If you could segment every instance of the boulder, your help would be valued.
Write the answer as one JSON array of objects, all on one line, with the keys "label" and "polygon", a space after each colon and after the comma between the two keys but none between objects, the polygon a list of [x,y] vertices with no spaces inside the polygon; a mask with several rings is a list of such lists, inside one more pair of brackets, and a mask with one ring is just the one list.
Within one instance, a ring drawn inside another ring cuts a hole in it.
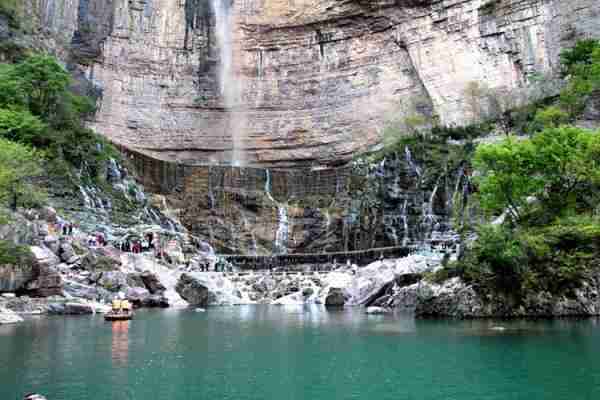
[{"label": "boulder", "polygon": [[[74,256],[75,258],[75,253],[73,248],[71,244],[69,242],[63,241],[60,245],[58,251],[58,255],[62,262],[67,262],[71,261]],[[69,263],[71,263],[71,264],[75,261]]]},{"label": "boulder", "polygon": [[67,302],[63,303],[57,302],[59,303],[50,303],[48,306],[48,314],[65,315],[76,315],[93,314],[94,310],[93,306],[89,304],[73,302]]},{"label": "boulder", "polygon": [[13,311],[10,310],[3,307],[0,307],[0,325],[3,324],[11,324],[21,322],[24,320],[20,316]]},{"label": "boulder", "polygon": [[209,289],[192,276],[188,274],[184,273],[180,277],[175,288],[176,292],[185,300],[192,305],[206,306],[209,302],[210,298],[210,293]]},{"label": "boulder", "polygon": [[59,258],[48,248],[41,246],[31,246],[30,249],[33,255],[32,265],[36,273],[36,277],[25,285],[24,290],[34,297],[45,297],[62,294],[63,284],[62,278],[56,267],[60,262]]},{"label": "boulder", "polygon": [[330,288],[326,297],[325,298],[325,307],[343,307],[346,301],[346,297],[343,289],[339,288]]},{"label": "boulder", "polygon": [[150,308],[166,308],[170,305],[168,300],[165,296],[156,294],[157,295],[151,295],[142,300],[141,305],[141,307]]},{"label": "boulder", "polygon": [[126,273],[116,270],[112,271],[103,272],[101,276],[97,282],[97,284],[106,289],[112,292],[116,292],[128,289],[127,275]]},{"label": "boulder", "polygon": [[139,307],[145,299],[149,297],[151,293],[147,289],[139,287],[128,288],[125,295],[126,299],[130,301],[134,306]]},{"label": "boulder", "polygon": [[102,287],[87,285],[71,281],[65,283],[64,288],[64,292],[71,296],[84,299],[98,301],[102,300],[106,302],[110,302],[115,295]]},{"label": "boulder", "polygon": [[56,295],[61,295],[63,290],[63,280],[61,275],[56,268],[46,268],[41,270],[39,276],[34,280],[29,282],[25,287],[26,291],[32,296],[37,297],[46,297]]},{"label": "boulder", "polygon": [[141,274],[137,273],[128,273],[127,276],[127,282],[128,286],[140,288],[145,288],[145,285],[143,279],[141,278]]},{"label": "boulder", "polygon": [[49,267],[55,267],[60,263],[60,259],[48,248],[43,246],[31,246],[30,249],[33,256],[33,265],[41,269]]},{"label": "boulder", "polygon": [[53,208],[49,206],[44,206],[39,210],[39,214],[40,218],[49,223],[54,224],[57,222],[57,211]]},{"label": "boulder", "polygon": [[141,279],[143,282],[144,286],[148,289],[151,294],[161,294],[166,290],[165,286],[161,283],[156,274],[149,272],[151,271],[146,271],[141,274]]},{"label": "boulder", "polygon": [[14,292],[23,290],[26,284],[37,277],[37,272],[32,265],[28,265],[23,263],[19,265],[0,265],[0,293],[5,292]]},{"label": "boulder", "polygon": [[47,310],[47,306],[46,299],[34,299],[27,296],[22,296],[9,299],[3,303],[3,306],[8,309],[19,314],[35,315],[44,314]]},{"label": "boulder", "polygon": [[122,264],[119,258],[115,258],[111,252],[103,248],[97,248],[89,251],[81,261],[81,268],[91,271],[108,271],[113,270]]},{"label": "boulder", "polygon": [[372,306],[374,307],[367,307],[365,311],[367,315],[368,314],[375,315],[390,313],[391,311],[390,309],[382,307],[376,307]]},{"label": "boulder", "polygon": [[58,237],[54,235],[47,235],[44,239],[43,243],[45,247],[49,249],[53,254],[58,255],[59,255],[60,246],[60,242]]}]

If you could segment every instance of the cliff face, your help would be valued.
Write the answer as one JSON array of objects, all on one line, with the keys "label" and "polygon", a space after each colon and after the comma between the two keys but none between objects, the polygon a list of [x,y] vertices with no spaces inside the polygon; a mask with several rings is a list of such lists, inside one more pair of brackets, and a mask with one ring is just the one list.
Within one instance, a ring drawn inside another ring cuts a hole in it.
[{"label": "cliff face", "polygon": [[116,142],[158,158],[189,163],[231,162],[235,146],[246,164],[277,167],[336,163],[349,159],[354,152],[377,144],[386,120],[416,111],[429,115],[437,114],[444,123],[460,123],[470,118],[463,91],[470,81],[486,82],[488,86],[514,88],[525,84],[530,73],[554,71],[559,51],[583,36],[600,36],[600,8],[595,0],[243,0],[26,0],[25,8],[29,18],[42,28],[34,30],[41,47],[50,48],[93,83],[102,103],[92,127]]}]

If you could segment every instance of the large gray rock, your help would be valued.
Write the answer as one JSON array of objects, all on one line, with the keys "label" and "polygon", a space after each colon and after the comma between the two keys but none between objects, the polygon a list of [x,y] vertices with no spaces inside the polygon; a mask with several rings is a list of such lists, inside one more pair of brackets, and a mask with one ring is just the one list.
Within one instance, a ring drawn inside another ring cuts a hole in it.
[{"label": "large gray rock", "polygon": [[204,306],[208,305],[211,297],[211,294],[208,287],[203,284],[192,276],[187,273],[182,274],[177,283],[175,289],[178,294],[191,305],[195,305]]},{"label": "large gray rock", "polygon": [[100,278],[97,283],[104,288],[112,292],[116,292],[128,289],[128,283],[127,274],[121,271],[116,270],[112,271],[103,272]]},{"label": "large gray rock", "polygon": [[0,265],[0,293],[5,292],[15,292],[23,290],[26,284],[37,277],[37,272],[32,265],[22,264],[18,265]]},{"label": "large gray rock", "polygon": [[91,305],[82,303],[72,302],[67,302],[63,303],[50,303],[48,306],[48,314],[67,315],[77,315],[92,314],[94,313],[94,309]]},{"label": "large gray rock", "polygon": [[343,307],[346,301],[346,296],[343,289],[339,288],[330,288],[328,293],[325,299],[325,307]]},{"label": "large gray rock", "polygon": [[43,246],[31,246],[30,249],[33,256],[33,265],[41,269],[49,267],[55,267],[60,263],[60,259],[48,248]]},{"label": "large gray rock", "polygon": [[3,306],[8,309],[19,314],[33,315],[37,315],[42,314],[47,312],[47,306],[48,304],[47,299],[33,298],[26,296],[17,297],[8,299],[3,302]]},{"label": "large gray rock", "polygon": [[165,286],[161,283],[156,274],[154,274],[148,271],[146,271],[141,274],[141,278],[145,287],[148,289],[151,294],[161,294],[166,290]]},{"label": "large gray rock", "polygon": [[75,253],[73,247],[69,242],[65,241],[63,241],[60,245],[58,249],[58,255],[61,260],[61,261],[70,263],[71,264],[77,260],[73,259],[74,256],[75,258]]},{"label": "large gray rock", "polygon": [[34,296],[41,297],[45,297],[62,294],[63,285],[63,281],[57,267],[60,262],[59,258],[47,247],[39,246],[30,246],[33,257],[33,267],[36,272],[36,277],[25,285],[25,291]]},{"label": "large gray rock", "polygon": [[12,311],[3,307],[0,307],[0,325],[3,324],[11,324],[21,322],[24,320],[19,315]]},{"label": "large gray rock", "polygon": [[127,282],[128,286],[140,288],[146,288],[146,287],[140,273],[128,273],[127,276]]},{"label": "large gray rock", "polygon": [[142,300],[141,305],[141,307],[150,308],[166,308],[170,305],[168,300],[165,296],[158,294],[154,294],[156,295],[151,295]]},{"label": "large gray rock", "polygon": [[71,296],[77,298],[81,298],[89,300],[109,302],[112,300],[115,295],[114,293],[109,291],[102,287],[83,284],[77,282],[69,281],[64,283],[64,292]]},{"label": "large gray rock", "polygon": [[574,290],[571,296],[552,294],[544,291],[527,293],[521,298],[516,298],[514,294],[490,293],[484,296],[473,287],[465,283],[458,278],[452,278],[440,284],[423,281],[394,291],[392,303],[395,308],[412,311],[419,317],[483,318],[496,317],[559,317],[592,316],[600,315],[600,277],[592,274],[583,281],[578,289]]},{"label": "large gray rock", "polygon": [[54,235],[47,235],[44,239],[43,243],[45,247],[49,249],[53,253],[58,256],[59,254],[60,246],[60,242],[58,237]]},{"label": "large gray rock", "polygon": [[139,287],[128,288],[125,295],[126,299],[130,301],[135,306],[140,306],[142,302],[150,296],[150,292],[147,289]]},{"label": "large gray rock", "polygon": [[121,261],[117,257],[112,255],[108,250],[101,248],[96,249],[92,249],[82,258],[81,263],[81,268],[91,271],[107,271],[114,270],[121,265]]}]

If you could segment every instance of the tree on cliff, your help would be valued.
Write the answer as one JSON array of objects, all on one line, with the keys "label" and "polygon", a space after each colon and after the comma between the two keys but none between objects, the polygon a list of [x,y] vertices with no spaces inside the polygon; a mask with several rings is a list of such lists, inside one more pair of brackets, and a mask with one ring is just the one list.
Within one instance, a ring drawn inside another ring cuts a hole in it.
[{"label": "tree on cliff", "polygon": [[40,196],[40,194],[33,185],[33,181],[41,172],[40,160],[41,156],[38,152],[31,148],[5,139],[0,138],[0,200],[7,203],[14,210],[21,204],[29,205],[35,203]]},{"label": "tree on cliff", "polygon": [[474,158],[474,165],[481,174],[478,178],[481,206],[488,211],[493,212],[508,210],[514,222],[519,223],[532,202],[528,198],[535,198],[537,205],[546,219],[571,211],[593,210],[600,197],[600,133],[569,126],[563,126],[556,128],[548,128],[529,139],[517,140],[511,137],[498,144],[479,145]]},{"label": "tree on cliff", "polygon": [[88,98],[71,93],[69,73],[52,57],[47,55],[32,55],[17,64],[0,64],[0,136],[36,148],[44,150],[53,169],[65,170],[65,165],[71,165],[85,170],[90,177],[96,177],[101,169],[101,163],[109,157],[118,158],[117,152],[101,137],[85,127],[85,119],[92,115],[96,105]]}]

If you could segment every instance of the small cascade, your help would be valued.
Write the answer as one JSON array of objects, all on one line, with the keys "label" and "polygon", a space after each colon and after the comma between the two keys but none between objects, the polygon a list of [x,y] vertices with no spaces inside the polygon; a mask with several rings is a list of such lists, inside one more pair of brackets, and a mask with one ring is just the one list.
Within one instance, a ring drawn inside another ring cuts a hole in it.
[{"label": "small cascade", "polygon": [[436,184],[430,195],[428,202],[423,202],[423,208],[422,225],[424,229],[424,239],[429,238],[434,231],[436,227],[437,218],[433,211],[434,200],[438,190],[438,184]]},{"label": "small cascade", "polygon": [[413,159],[412,154],[408,146],[405,146],[405,158],[408,165],[412,172],[417,175],[420,180],[422,173],[422,172],[419,166],[415,163]]},{"label": "small cascade", "polygon": [[330,213],[327,209],[324,213],[326,225],[325,226],[326,232],[328,232],[331,226],[332,218]]},{"label": "small cascade", "polygon": [[103,210],[110,209],[112,205],[108,199],[104,200],[101,198],[98,190],[92,186],[84,187],[86,186],[78,186],[80,192],[82,196],[85,208],[90,209]]},{"label": "small cascade", "polygon": [[272,195],[271,190],[271,178],[270,171],[266,169],[265,193],[268,199],[277,205],[278,213],[278,228],[276,233],[275,250],[278,254],[283,254],[287,253],[287,247],[289,232],[289,222],[286,204],[282,204],[276,201]]},{"label": "small cascade", "polygon": [[399,242],[399,238],[398,236],[396,227],[393,225],[388,226],[390,234],[391,235],[394,242],[394,246],[398,246]]},{"label": "small cascade", "polygon": [[85,208],[91,209],[94,208],[94,205],[90,197],[86,191],[82,186],[79,186],[79,189],[82,196]]},{"label": "small cascade", "polygon": [[276,201],[273,197],[271,191],[271,179],[270,170],[268,169],[265,170],[266,177],[265,188],[265,192],[267,196],[272,202],[276,203]]},{"label": "small cascade", "polygon": [[287,247],[289,231],[289,223],[287,209],[285,205],[278,205],[278,228],[276,234],[275,249],[279,254],[283,254],[287,253]]},{"label": "small cascade", "polygon": [[408,220],[407,209],[408,205],[408,201],[406,198],[405,200],[402,207],[401,214],[401,219],[403,224],[403,228],[404,234],[403,232],[402,246],[407,246],[409,241],[409,233]]}]

